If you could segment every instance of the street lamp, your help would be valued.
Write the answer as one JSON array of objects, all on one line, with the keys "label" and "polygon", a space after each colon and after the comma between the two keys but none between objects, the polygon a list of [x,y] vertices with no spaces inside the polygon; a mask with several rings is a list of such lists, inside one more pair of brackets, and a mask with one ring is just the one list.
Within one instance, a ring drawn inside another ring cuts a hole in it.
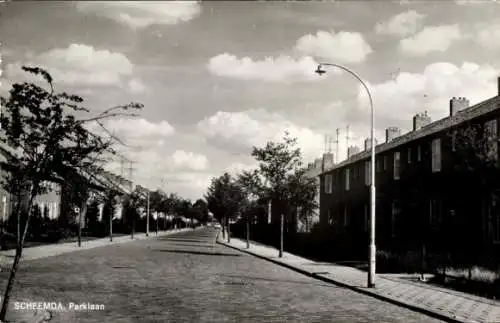
[{"label": "street lamp", "polygon": [[338,68],[354,76],[362,85],[368,95],[371,112],[371,165],[370,169],[371,173],[370,190],[370,232],[369,255],[368,287],[370,288],[375,287],[376,261],[375,229],[375,218],[376,220],[375,212],[376,208],[375,171],[375,139],[374,130],[375,126],[374,117],[374,109],[372,96],[367,86],[358,74],[347,68],[341,65],[329,63],[320,63],[315,71],[319,76],[327,72],[321,67],[326,66]]}]

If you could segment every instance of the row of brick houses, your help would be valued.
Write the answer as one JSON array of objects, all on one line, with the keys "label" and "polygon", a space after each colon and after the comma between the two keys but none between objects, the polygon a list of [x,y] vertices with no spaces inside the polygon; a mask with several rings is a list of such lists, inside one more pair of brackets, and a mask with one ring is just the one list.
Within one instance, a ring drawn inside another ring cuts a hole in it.
[{"label": "row of brick houses", "polygon": [[[492,150],[498,159],[498,125],[500,114],[500,77],[498,83],[498,96],[492,98],[470,107],[467,98],[454,98],[450,100],[450,115],[433,123],[425,113],[414,115],[412,131],[402,135],[399,129],[392,127],[386,129],[386,141],[376,146],[376,237],[378,248],[390,248],[403,239],[412,240],[423,239],[437,223],[441,223],[458,212],[470,212],[471,219],[469,230],[476,233],[483,241],[492,244],[500,244],[500,216],[494,200],[488,200],[459,197],[460,191],[466,189],[453,179],[455,161],[450,158],[454,145],[449,135],[450,129],[458,129],[470,125],[481,125],[489,134],[493,134]],[[367,138],[363,152],[351,150],[348,159],[325,169],[320,175],[320,224],[344,230],[348,229],[352,238],[366,241],[369,227],[370,179],[370,142]]]},{"label": "row of brick houses", "polygon": [[[63,181],[45,181],[42,185],[50,187],[48,192],[40,195],[35,198],[34,205],[39,208],[42,215],[46,215],[51,219],[55,219],[59,217],[62,212],[74,211],[68,209],[66,193],[71,192]],[[132,182],[118,175],[105,171],[103,171],[98,174],[94,174],[98,182],[102,185],[109,187],[113,187],[117,190],[125,194],[130,193],[133,187]],[[15,199],[4,189],[0,186],[0,222],[6,223],[14,208]],[[115,218],[121,218],[123,198],[117,198],[117,204],[115,208]],[[4,179],[7,171],[0,167],[0,179]],[[104,206],[102,202],[99,206],[100,214],[99,216],[101,219]],[[4,155],[0,154],[0,160],[7,161]],[[97,192],[91,192],[91,195],[95,195]]]}]

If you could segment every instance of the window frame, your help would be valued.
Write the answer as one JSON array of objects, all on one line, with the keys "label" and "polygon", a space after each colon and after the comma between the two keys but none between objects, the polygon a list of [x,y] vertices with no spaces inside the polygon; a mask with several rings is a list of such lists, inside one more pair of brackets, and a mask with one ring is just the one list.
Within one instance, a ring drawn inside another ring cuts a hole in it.
[{"label": "window frame", "polygon": [[400,179],[401,167],[401,154],[399,151],[395,151],[393,157],[394,166],[393,169],[393,178],[394,180],[398,180]]},{"label": "window frame", "polygon": [[367,186],[371,185],[371,161],[365,161],[365,185]]},{"label": "window frame", "polygon": [[324,181],[324,193],[327,194],[332,194],[333,192],[333,175],[331,174],[325,174]]},{"label": "window frame", "polygon": [[350,190],[350,168],[346,168],[345,171],[345,190],[348,191]]},{"label": "window frame", "polygon": [[431,141],[431,171],[434,173],[440,172],[442,169],[442,151],[441,138],[436,138]]}]

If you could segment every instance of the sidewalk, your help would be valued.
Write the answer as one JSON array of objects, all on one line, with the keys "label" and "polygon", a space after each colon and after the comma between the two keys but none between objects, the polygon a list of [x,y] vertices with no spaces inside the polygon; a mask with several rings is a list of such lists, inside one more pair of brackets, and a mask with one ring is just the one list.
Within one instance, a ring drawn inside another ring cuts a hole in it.
[{"label": "sidewalk", "polygon": [[[114,237],[112,243],[109,239],[109,237],[86,241],[82,241],[81,247],[78,247],[77,242],[73,242],[67,243],[42,245],[23,249],[22,261],[38,259],[83,250],[109,245],[118,244],[134,241],[148,239],[153,239],[157,237],[166,236],[181,232],[194,230],[190,228],[183,229],[179,229],[166,231],[159,231],[157,236],[155,231],[150,232],[148,237],[143,233],[134,234],[134,239],[131,239],[131,235],[125,235]],[[9,265],[13,262],[13,258],[15,254],[15,250],[13,248],[12,250],[0,251],[0,267]]]},{"label": "sidewalk", "polygon": [[219,239],[218,243],[253,255],[275,263],[309,276],[363,293],[385,301],[411,309],[448,322],[487,323],[500,323],[500,302],[438,287],[429,286],[422,283],[404,280],[393,275],[376,275],[376,287],[372,289],[366,288],[367,273],[355,268],[328,263],[316,262],[285,252],[283,258],[279,258],[277,249],[257,243],[251,242],[250,249],[246,249],[246,241],[231,237],[231,243],[224,242]]}]

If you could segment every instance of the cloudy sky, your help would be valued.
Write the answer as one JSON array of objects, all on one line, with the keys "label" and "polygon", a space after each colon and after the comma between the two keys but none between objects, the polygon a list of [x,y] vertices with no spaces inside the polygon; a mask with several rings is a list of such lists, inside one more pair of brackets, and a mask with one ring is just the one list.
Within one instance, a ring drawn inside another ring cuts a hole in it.
[{"label": "cloudy sky", "polygon": [[[448,114],[448,99],[454,96],[465,96],[473,104],[496,95],[496,79],[500,74],[500,4],[493,1],[417,1],[227,2],[48,2],[4,3],[1,9],[0,32],[3,71],[1,92],[5,93],[12,83],[24,78],[19,67],[25,64],[43,66],[54,76],[57,88],[82,95],[94,113],[119,104],[136,101],[146,106],[138,118],[112,120],[106,125],[129,145],[119,149],[129,159],[134,161],[133,180],[152,189],[160,186],[192,199],[203,195],[210,177],[254,166],[250,153],[253,145],[262,146],[269,140],[280,138],[286,130],[298,138],[307,163],[324,151],[324,134],[333,135],[340,127],[339,161],[345,158],[347,124],[350,130],[349,144],[360,145],[369,134],[370,113],[365,94],[356,80],[347,74],[332,70],[320,77],[314,73],[318,61],[342,64],[359,73],[372,91],[376,109],[376,126],[380,143],[385,127],[396,126],[409,131],[412,115],[427,110],[434,121]],[[122,172],[119,159],[107,165],[111,171]]]}]

